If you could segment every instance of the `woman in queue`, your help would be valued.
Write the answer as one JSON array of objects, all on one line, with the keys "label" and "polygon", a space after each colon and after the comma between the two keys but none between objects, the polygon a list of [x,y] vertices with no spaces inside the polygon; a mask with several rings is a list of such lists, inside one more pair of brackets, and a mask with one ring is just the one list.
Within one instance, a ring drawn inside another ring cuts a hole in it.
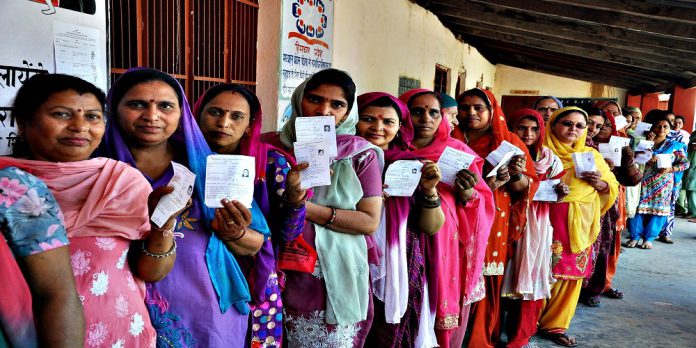
[{"label": "woman in queue", "polygon": [[316,251],[317,258],[314,265],[308,265],[309,272],[287,271],[283,301],[285,308],[285,339],[289,347],[310,347],[328,345],[332,342],[342,342],[348,346],[363,347],[373,318],[373,306],[370,286],[369,263],[379,262],[371,235],[377,230],[380,220],[382,205],[382,193],[381,172],[383,165],[383,154],[381,150],[362,138],[355,136],[355,126],[358,121],[354,82],[346,72],[335,69],[326,69],[314,74],[296,88],[291,101],[292,115],[280,132],[265,135],[265,140],[285,151],[292,151],[297,138],[295,124],[299,117],[332,116],[335,122],[337,149],[337,156],[330,165],[332,184],[313,188],[313,195],[306,203],[306,221],[301,237],[302,247],[311,252]]},{"label": "woman in queue", "polygon": [[623,245],[628,248],[638,247],[638,242],[642,237],[643,243],[639,246],[644,249],[649,249],[653,247],[652,242],[668,224],[668,219],[673,212],[673,188],[677,179],[682,177],[675,175],[681,173],[688,168],[688,162],[686,156],[686,147],[681,141],[667,137],[673,127],[667,111],[655,109],[647,113],[644,121],[653,125],[648,135],[654,143],[653,155],[663,155],[669,158],[666,162],[662,160],[658,166],[658,158],[654,156],[646,163],[641,185],[641,193],[636,216],[629,221],[629,227],[630,239]]},{"label": "woman in queue", "polygon": [[244,346],[248,327],[250,293],[247,283],[234,255],[253,255],[260,249],[269,232],[264,218],[255,202],[249,210],[240,202],[222,199],[222,208],[213,209],[204,205],[204,191],[206,160],[212,153],[194,119],[181,87],[173,77],[160,71],[147,68],[134,68],[123,74],[111,88],[108,101],[109,123],[101,151],[138,169],[154,189],[164,186],[175,176],[172,161],[185,165],[197,176],[191,206],[182,213],[176,225],[167,225],[165,230],[179,236],[178,260],[170,275],[159,283],[148,284],[147,303],[160,345],[212,347]]},{"label": "woman in queue", "polygon": [[[57,75],[35,75],[21,88],[15,100],[14,111],[22,137],[15,149],[15,159],[3,159],[19,168],[25,168],[45,182],[62,209],[70,243],[72,268],[85,314],[85,347],[106,344],[118,346],[155,347],[155,333],[145,303],[145,282],[155,282],[165,277],[173,267],[177,248],[172,234],[166,231],[175,224],[175,216],[170,217],[162,229],[150,224],[149,216],[162,195],[169,191],[165,188],[153,192],[139,172],[125,163],[105,158],[89,159],[101,141],[105,131],[104,93],[90,84],[73,76]],[[28,202],[27,208],[38,213],[49,208],[39,196]]]},{"label": "woman in queue", "polygon": [[[202,132],[212,150],[218,154],[241,155],[255,157],[255,173],[254,198],[269,224],[273,240],[292,241],[301,233],[305,216],[305,204],[307,191],[299,188],[299,171],[291,168],[291,161],[282,152],[268,144],[261,142],[262,115],[261,106],[257,97],[248,89],[240,85],[228,84],[220,84],[209,89],[198,99],[193,111]],[[251,305],[251,335],[246,342],[255,347],[282,346],[283,321],[282,316],[283,311],[274,246],[271,238],[267,237],[258,253],[252,256],[237,256],[249,284],[252,298]]]},{"label": "woman in queue", "polygon": [[485,181],[493,193],[496,209],[495,216],[488,241],[483,272],[485,280],[486,297],[471,307],[471,334],[468,347],[494,347],[500,340],[501,289],[505,270],[505,265],[510,257],[511,244],[519,239],[526,224],[527,210],[538,184],[532,158],[523,142],[513,133],[508,130],[504,115],[492,92],[477,88],[463,92],[457,99],[459,104],[459,127],[454,130],[452,136],[470,146],[480,157],[485,158],[505,141],[517,147],[522,155],[514,155],[507,165],[500,166],[496,175],[487,175],[494,168],[489,163],[484,168]]},{"label": "woman in queue", "polygon": [[[600,231],[600,217],[613,206],[618,194],[618,184],[609,167],[599,153],[586,145],[588,117],[586,112],[576,107],[566,107],[555,111],[546,127],[545,146],[561,159],[565,172],[561,181],[569,187],[569,192],[562,202],[551,205],[549,213],[553,234],[551,264],[553,276],[556,280],[551,290],[551,296],[542,311],[539,322],[539,334],[562,346],[577,346],[577,341],[566,333],[575,312],[581,289],[583,279],[592,272],[591,249]],[[576,172],[572,156],[580,153],[590,153],[593,157],[597,171]]]},{"label": "woman in queue", "polygon": [[[507,308],[506,326],[508,339],[507,348],[523,348],[537,331],[537,324],[544,301],[551,296],[551,286],[554,281],[551,273],[550,260],[552,233],[549,214],[550,207],[554,202],[534,200],[527,209],[527,223],[520,239],[512,246],[515,250],[506,268],[501,296],[509,299],[504,307]],[[507,120],[508,128],[522,140],[534,161],[535,171],[539,181],[559,179],[565,174],[561,160],[548,148],[543,145],[546,131],[543,116],[533,109],[520,109],[510,115]],[[568,186],[561,182],[554,186],[560,202],[568,193]]]},{"label": "woman in queue", "polygon": [[[453,185],[442,182],[437,186],[442,209],[445,214],[445,223],[435,237],[436,241],[434,251],[429,254],[438,256],[430,258],[428,268],[437,274],[436,282],[428,284],[428,291],[434,298],[430,316],[427,320],[434,324],[438,344],[442,347],[460,347],[464,338],[470,305],[486,296],[481,274],[488,236],[494,213],[492,193],[481,177],[483,162],[481,158],[466,145],[450,136],[450,124],[442,117],[440,95],[432,91],[424,89],[413,89],[402,94],[400,98],[408,107],[414,131],[414,137],[411,143],[411,155],[424,160],[437,161],[448,147],[474,156],[472,164],[467,168],[463,168],[457,172]],[[455,239],[459,243],[451,243]]]},{"label": "woman in queue", "polygon": [[[424,294],[424,289],[428,282],[427,277],[433,275],[428,260],[434,256],[427,253],[433,242],[432,236],[439,231],[445,220],[444,212],[440,208],[440,200],[436,187],[441,178],[440,170],[434,162],[424,159],[420,174],[420,181],[414,196],[408,197],[389,196],[385,192],[382,222],[374,237],[383,255],[378,267],[372,267],[372,279],[375,308],[374,320],[365,346],[386,347],[419,346],[417,340],[420,331],[434,330],[425,326],[419,327],[422,310],[429,310],[429,303],[425,305],[423,301],[430,301]],[[413,139],[413,128],[407,106],[400,100],[386,93],[375,92],[364,94],[358,97],[359,120],[356,126],[356,134],[382,149],[385,154],[385,173],[390,164],[398,160],[418,160],[409,154],[409,145]]]}]

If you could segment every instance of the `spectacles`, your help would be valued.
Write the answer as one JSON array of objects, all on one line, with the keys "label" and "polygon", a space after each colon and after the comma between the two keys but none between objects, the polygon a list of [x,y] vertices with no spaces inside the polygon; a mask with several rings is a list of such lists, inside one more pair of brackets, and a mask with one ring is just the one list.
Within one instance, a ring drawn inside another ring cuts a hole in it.
[{"label": "spectacles", "polygon": [[548,107],[539,107],[535,110],[541,113],[550,112],[554,112],[558,110],[558,108]]},{"label": "spectacles", "polygon": [[569,128],[573,127],[573,126],[578,129],[584,129],[586,128],[586,124],[582,123],[575,123],[571,121],[568,120],[560,122],[561,126],[562,125]]}]

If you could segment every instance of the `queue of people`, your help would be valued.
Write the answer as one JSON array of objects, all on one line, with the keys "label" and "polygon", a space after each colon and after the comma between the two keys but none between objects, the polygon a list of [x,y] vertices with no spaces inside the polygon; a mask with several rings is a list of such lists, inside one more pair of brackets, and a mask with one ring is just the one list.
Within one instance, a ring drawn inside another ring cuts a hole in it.
[{"label": "queue of people", "polygon": [[[359,93],[349,73],[331,68],[315,73],[296,88],[291,99],[291,116],[280,132],[262,133],[262,104],[251,90],[235,84],[219,84],[202,93],[192,108],[176,78],[151,68],[134,68],[119,76],[107,94],[77,77],[58,74],[34,75],[19,89],[12,108],[20,133],[13,155],[0,158],[0,202],[3,237],[0,241],[0,269],[7,280],[0,285],[0,347],[370,347],[527,347],[535,334],[569,348],[579,344],[568,332],[577,304],[598,307],[602,296],[619,300],[625,295],[612,284],[626,229],[630,237],[623,247],[651,249],[655,240],[671,243],[675,213],[692,217],[696,214],[695,149],[696,140],[678,127],[680,119],[667,111],[653,110],[643,116],[638,108],[621,109],[617,102],[604,102],[588,110],[565,105],[553,96],[541,97],[530,107],[505,115],[492,92],[474,87],[455,98],[425,89],[413,89],[397,97],[383,92]],[[301,183],[309,164],[295,159],[299,118],[330,115],[335,125],[337,155],[330,161],[330,184],[308,188]],[[206,204],[206,160],[213,154],[254,157],[253,199],[249,207],[237,200],[222,199],[217,209]],[[171,192],[176,163],[195,173],[195,184],[188,203],[159,226],[150,220],[160,200]],[[387,170],[400,161],[420,161],[420,179],[412,196],[390,196],[383,179]],[[453,173],[444,173],[439,161],[454,151],[471,160]],[[599,152],[619,138],[625,140],[619,164]],[[510,150],[495,164],[489,155],[503,148]],[[649,131],[636,133],[638,122],[650,123]],[[592,169],[579,169],[578,158],[589,160]],[[636,146],[643,141],[653,144],[649,149]]]}]

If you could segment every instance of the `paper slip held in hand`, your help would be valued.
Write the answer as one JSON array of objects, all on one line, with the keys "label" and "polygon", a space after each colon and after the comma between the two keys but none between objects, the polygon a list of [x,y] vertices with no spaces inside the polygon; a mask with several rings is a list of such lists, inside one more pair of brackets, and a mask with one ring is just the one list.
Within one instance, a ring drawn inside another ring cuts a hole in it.
[{"label": "paper slip held in hand", "polygon": [[577,152],[572,154],[575,169],[575,173],[576,177],[580,178],[583,172],[587,172],[596,171],[597,169],[593,153],[591,152]]},{"label": "paper slip held in hand", "polygon": [[253,198],[255,173],[255,159],[249,156],[235,155],[211,155],[207,157],[205,188],[205,205],[211,208],[222,208],[221,200],[225,199],[238,201],[250,209]]},{"label": "paper slip held in hand", "polygon": [[161,197],[152,215],[151,220],[157,227],[162,228],[167,221],[172,215],[185,207],[189,199],[193,193],[196,175],[183,165],[171,161],[174,174],[167,186],[173,187],[174,191]]},{"label": "paper slip held in hand", "polygon": [[620,130],[624,128],[628,125],[626,117],[625,117],[621,115],[615,117],[615,125],[614,125],[617,130]]},{"label": "paper slip held in hand", "polygon": [[673,159],[672,154],[655,154],[654,157],[656,157],[657,161],[657,168],[670,168],[672,167]]},{"label": "paper slip held in hand", "polygon": [[634,134],[635,134],[639,136],[643,136],[649,131],[651,130],[652,124],[644,122],[639,122],[635,129]]},{"label": "paper slip held in hand", "polygon": [[326,148],[326,142],[319,140],[304,143],[294,142],[294,151],[297,163],[307,162],[310,166],[300,172],[301,182],[301,188],[306,189],[319,186],[331,185],[331,181],[330,166],[331,160]]},{"label": "paper slip held in hand", "polygon": [[392,163],[387,169],[385,173],[384,182],[387,187],[385,191],[389,196],[408,197],[412,196],[420,181],[423,164],[419,161],[415,160],[399,160]]},{"label": "paper slip held in hand", "polygon": [[498,172],[498,170],[504,166],[507,166],[508,164],[515,155],[515,151],[512,151],[505,154],[504,154],[502,158],[500,158],[498,164],[485,176],[488,177],[496,176]]},{"label": "paper slip held in hand", "polygon": [[328,152],[329,159],[337,158],[337,147],[335,125],[335,118],[332,116],[310,116],[308,117],[299,117],[295,119],[295,126],[297,142],[302,143],[317,141],[322,141],[326,144],[324,150]]},{"label": "paper slip held in hand", "polygon": [[441,181],[453,186],[455,182],[457,173],[463,169],[468,169],[475,159],[475,156],[465,152],[447,146],[438,160],[437,164],[442,174],[442,179]]},{"label": "paper slip held in hand", "polygon": [[608,143],[600,143],[598,146],[599,151],[603,158],[607,159],[611,161],[615,167],[620,167],[621,165],[622,151],[621,147],[614,144]]},{"label": "paper slip held in hand", "polygon": [[630,142],[630,139],[625,137],[615,136],[611,136],[609,142],[609,144],[614,144],[619,147],[622,147],[629,146]]},{"label": "paper slip held in hand", "polygon": [[556,191],[555,186],[560,183],[560,179],[554,179],[550,180],[545,180],[540,182],[538,189],[533,197],[533,201],[557,202],[559,197]]},{"label": "paper slip held in hand", "polygon": [[514,152],[513,156],[524,156],[524,152],[519,148],[509,142],[504,140],[497,149],[490,153],[485,159],[494,166],[497,166],[500,161],[506,154],[510,152]]},{"label": "paper slip held in hand", "polygon": [[636,144],[635,151],[635,155],[634,162],[640,164],[644,164],[648,162],[652,158],[654,142],[647,140],[641,140]]}]

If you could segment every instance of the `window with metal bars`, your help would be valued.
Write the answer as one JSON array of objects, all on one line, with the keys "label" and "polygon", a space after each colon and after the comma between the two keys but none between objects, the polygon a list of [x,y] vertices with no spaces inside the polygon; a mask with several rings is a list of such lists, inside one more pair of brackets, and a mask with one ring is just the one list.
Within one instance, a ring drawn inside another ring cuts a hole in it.
[{"label": "window with metal bars", "polygon": [[181,82],[190,101],[194,102],[207,88],[219,83],[240,83],[255,91],[256,81],[256,49],[259,0],[169,0],[165,1],[153,0],[110,0],[110,14],[111,76],[113,81],[130,67],[145,66],[161,70],[170,74]]},{"label": "window with metal bars", "polygon": [[434,90],[435,92],[444,93],[448,93],[447,90],[449,77],[449,73],[450,69],[438,64],[437,63],[435,71]]}]

